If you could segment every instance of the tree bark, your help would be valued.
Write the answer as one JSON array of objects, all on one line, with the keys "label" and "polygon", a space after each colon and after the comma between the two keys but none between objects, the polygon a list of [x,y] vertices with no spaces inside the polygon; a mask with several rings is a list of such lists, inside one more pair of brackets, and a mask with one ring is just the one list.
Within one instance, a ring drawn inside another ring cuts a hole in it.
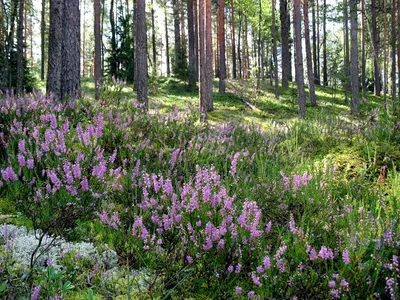
[{"label": "tree bark", "polygon": [[171,72],[170,63],[169,43],[168,25],[167,5],[167,3],[166,2],[165,5],[164,11],[165,17],[165,29],[166,47],[166,54],[167,72],[167,77],[170,77]]},{"label": "tree bark", "polygon": [[200,117],[202,122],[206,122],[207,118],[208,102],[206,90],[206,62],[205,39],[205,30],[204,26],[205,22],[205,9],[204,0],[198,0],[198,20],[199,40],[198,45],[199,43],[199,60],[200,82],[199,94],[200,102],[200,111],[201,115]]},{"label": "tree bark", "polygon": [[351,87],[352,93],[351,110],[353,115],[359,115],[360,111],[359,90],[359,78],[358,55],[358,33],[357,10],[357,4],[358,0],[350,0],[350,12],[351,34]]},{"label": "tree bark", "polygon": [[180,15],[179,0],[174,0],[172,1],[173,5],[174,26],[174,35],[175,41],[174,45],[175,51],[174,74],[177,75],[182,64],[181,63],[182,54],[181,43],[180,22]]},{"label": "tree bark", "polygon": [[238,58],[238,62],[239,78],[242,78],[242,63],[241,46],[241,37],[242,19],[242,14],[240,10],[239,12],[239,20],[238,37],[237,54]]},{"label": "tree bark", "polygon": [[316,17],[315,2],[319,0],[312,0],[312,43],[313,43],[312,47],[313,51],[313,55],[312,57],[314,70],[313,71],[313,79],[314,83],[318,85],[319,84],[318,75],[317,55],[317,45],[316,26]]},{"label": "tree bark", "polygon": [[63,30],[64,2],[63,0],[50,0],[50,18],[48,60],[47,87],[47,93],[53,95],[56,101],[62,99],[61,85],[62,63],[62,52]]},{"label": "tree bark", "polygon": [[24,68],[24,13],[24,9],[25,1],[23,0],[19,0],[19,18],[18,23],[17,44],[17,81],[16,90],[18,95],[22,94],[23,90]]},{"label": "tree bark", "polygon": [[383,73],[384,79],[383,84],[384,102],[385,109],[388,113],[389,111],[389,109],[387,99],[387,0],[383,0],[384,2],[384,49],[384,74]]},{"label": "tree bark", "polygon": [[392,0],[391,15],[391,48],[392,64],[391,68],[392,90],[392,108],[394,112],[396,105],[395,98],[396,100],[396,1]]},{"label": "tree bark", "polygon": [[95,97],[97,101],[100,97],[100,93],[99,92],[101,84],[101,44],[100,23],[101,5],[100,0],[94,0],[94,28],[95,50],[94,70],[95,88]]},{"label": "tree bark", "polygon": [[306,104],[304,84],[304,76],[303,63],[302,50],[301,27],[300,2],[300,0],[294,0],[294,16],[293,18],[295,30],[295,37],[296,59],[296,78],[298,89],[298,96],[299,114],[300,118],[304,119],[306,115]]},{"label": "tree bark", "polygon": [[193,1],[195,0],[188,0],[187,3],[187,9],[188,27],[188,31],[189,53],[189,63],[188,67],[189,79],[189,89],[193,90],[196,86],[196,72],[195,51],[195,47],[194,18],[194,14]]},{"label": "tree bark", "polygon": [[224,14],[225,6],[225,0],[219,0],[218,9],[218,29],[219,51],[219,93],[221,94],[225,94],[226,86],[225,87],[226,72],[225,49],[225,18]]},{"label": "tree bark", "polygon": [[276,32],[275,15],[275,0],[272,0],[272,25],[273,45],[273,51],[274,71],[274,94],[276,99],[279,99],[279,87],[278,68],[277,49],[277,36]]},{"label": "tree bark", "polygon": [[362,42],[361,49],[362,54],[361,63],[361,75],[362,93],[362,97],[365,97],[366,93],[366,68],[365,47],[365,0],[361,0],[361,44]]},{"label": "tree bark", "polygon": [[207,111],[209,112],[214,110],[213,103],[213,88],[212,84],[213,80],[213,63],[212,65],[213,60],[212,37],[212,19],[211,4],[211,0],[205,0],[205,37],[206,59],[206,83],[207,105]]},{"label": "tree bark", "polygon": [[111,34],[111,50],[110,57],[111,55],[110,68],[110,75],[112,76],[116,76],[117,74],[117,67],[116,54],[117,50],[116,33],[116,28],[114,16],[114,9],[115,1],[111,0],[109,18],[110,18]]},{"label": "tree bark", "polygon": [[71,100],[75,100],[79,97],[80,81],[80,19],[79,0],[65,0],[64,3],[63,32],[62,61],[62,81],[61,86],[62,94],[62,98],[70,98]]},{"label": "tree bark", "polygon": [[153,66],[152,70],[153,76],[157,76],[157,57],[156,44],[155,19],[154,0],[151,0],[152,10],[151,8],[151,13],[152,31],[152,42]]},{"label": "tree bark", "polygon": [[198,12],[198,5],[197,0],[192,0],[193,2],[193,12],[194,32],[194,44],[195,64],[195,75],[196,83],[199,79],[199,46],[198,33],[199,35],[198,28],[198,18],[197,20]]},{"label": "tree bark", "polygon": [[139,103],[143,105],[145,109],[148,109],[148,102],[147,79],[147,40],[146,17],[145,4],[146,0],[136,0],[135,15],[136,19],[135,38],[135,53],[136,65],[135,63],[136,70],[137,94],[137,99]]},{"label": "tree bark", "polygon": [[374,92],[376,96],[380,96],[381,90],[380,74],[379,61],[378,56],[379,58],[379,38],[377,26],[377,13],[376,0],[371,0],[372,25],[372,39],[374,55]]},{"label": "tree bark", "polygon": [[46,0],[42,0],[41,22],[41,80],[43,81],[45,77],[45,41],[46,21]]},{"label": "tree bark", "polygon": [[328,86],[328,76],[327,57],[327,46],[326,41],[327,37],[326,26],[326,13],[327,9],[326,0],[324,0],[323,9],[323,82],[324,86]]},{"label": "tree bark", "polygon": [[344,38],[344,63],[345,79],[344,84],[345,96],[345,100],[346,104],[348,101],[347,96],[348,98],[347,93],[350,89],[350,75],[349,56],[350,58],[349,49],[349,41],[348,36],[349,38],[348,19],[348,5],[347,0],[343,0],[343,12],[344,32],[343,30]]},{"label": "tree bark", "polygon": [[310,43],[309,30],[308,9],[308,0],[303,0],[303,9],[305,33],[306,55],[307,67],[309,95],[311,104],[315,107],[317,105],[315,91],[313,72],[312,65],[311,48]]},{"label": "tree bark", "polygon": [[235,31],[235,19],[234,8],[234,4],[233,0],[231,0],[231,20],[232,24],[231,35],[232,55],[232,73],[233,79],[236,79],[237,77],[236,55],[236,50]]}]

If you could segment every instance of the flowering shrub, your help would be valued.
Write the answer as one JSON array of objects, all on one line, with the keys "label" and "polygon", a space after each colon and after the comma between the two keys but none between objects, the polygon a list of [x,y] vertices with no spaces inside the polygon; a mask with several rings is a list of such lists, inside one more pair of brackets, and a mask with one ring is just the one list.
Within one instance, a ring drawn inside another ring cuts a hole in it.
[{"label": "flowering shrub", "polygon": [[[107,109],[97,105],[87,105],[82,102],[61,105],[40,94],[18,98],[6,93],[0,97],[0,118],[3,126],[0,135],[0,197],[12,198],[16,208],[37,232],[39,240],[43,234],[71,239],[96,241],[100,245],[106,243],[115,248],[124,267],[149,270],[145,292],[154,296],[202,295],[213,298],[255,298],[282,297],[358,298],[385,297],[396,299],[399,289],[398,283],[400,274],[398,263],[399,232],[398,213],[394,198],[387,198],[365,183],[364,178],[354,178],[351,185],[336,172],[334,166],[303,165],[296,170],[293,161],[276,152],[292,138],[290,130],[277,134],[258,131],[254,128],[228,124],[206,127],[198,126],[194,115],[176,111],[163,115],[147,115],[137,106],[128,101]],[[50,288],[48,282],[58,286],[70,282],[61,294],[67,294],[79,288],[83,291],[101,284],[102,270],[94,265],[78,267],[86,269],[90,280],[88,286],[73,281],[77,270],[66,261],[67,268],[50,279],[35,269],[37,253],[32,253],[31,271],[40,277],[29,276],[29,284],[24,285],[34,299],[47,292],[49,297],[59,296],[61,290]],[[103,286],[95,292],[102,293],[105,288],[114,296],[130,293],[130,279],[115,288]],[[10,270],[0,272],[0,279],[10,287],[13,281]],[[0,243],[7,247],[8,238],[2,238]],[[13,289],[5,289],[10,296]]]}]

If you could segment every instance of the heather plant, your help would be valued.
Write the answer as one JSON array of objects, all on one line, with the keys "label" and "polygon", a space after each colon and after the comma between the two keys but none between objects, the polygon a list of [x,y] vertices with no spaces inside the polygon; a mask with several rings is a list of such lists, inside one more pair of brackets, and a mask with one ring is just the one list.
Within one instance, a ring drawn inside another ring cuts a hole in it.
[{"label": "heather plant", "polygon": [[[63,271],[55,270],[49,278],[48,269],[35,269],[35,260],[41,252],[32,253],[30,282],[22,285],[29,294],[75,296],[80,293],[88,297],[137,295],[139,290],[140,297],[167,297],[252,298],[340,298],[397,297],[399,272],[398,261],[399,234],[398,173],[388,152],[373,146],[387,144],[392,148],[396,139],[394,120],[381,116],[373,127],[360,123],[354,126],[339,119],[318,117],[312,121],[272,124],[271,131],[265,131],[255,125],[233,123],[204,126],[196,122],[196,111],[189,109],[184,112],[177,110],[162,114],[145,114],[140,107],[128,100],[108,108],[80,100],[76,103],[60,106],[41,94],[18,97],[3,94],[0,115],[6,129],[1,134],[0,197],[14,200],[15,209],[25,217],[40,237],[45,234],[70,240],[88,240],[114,248],[118,254],[122,270],[116,277],[94,262],[76,259],[76,253],[68,253],[61,260]],[[373,182],[374,170],[384,163],[373,158],[387,155],[391,164],[383,183]],[[20,271],[8,266],[2,258],[0,266],[5,272],[0,274],[9,294],[12,280]],[[352,154],[361,164],[354,164],[341,148],[358,150]],[[7,248],[7,239],[2,239],[0,244]],[[387,138],[377,139],[374,132]]]}]

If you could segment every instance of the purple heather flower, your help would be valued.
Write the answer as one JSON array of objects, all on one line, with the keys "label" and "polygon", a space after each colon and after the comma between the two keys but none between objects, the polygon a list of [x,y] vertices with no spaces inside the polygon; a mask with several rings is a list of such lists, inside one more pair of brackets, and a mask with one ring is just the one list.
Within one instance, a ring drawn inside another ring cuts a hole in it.
[{"label": "purple heather flower", "polygon": [[349,251],[346,247],[343,251],[342,256],[343,260],[346,265],[350,264],[351,260],[350,262],[350,256]]},{"label": "purple heather flower", "polygon": [[17,181],[18,179],[17,175],[16,175],[11,166],[9,167],[8,167],[4,170],[1,171],[2,177],[4,181],[9,182],[13,181]]},{"label": "purple heather flower", "polygon": [[334,255],[332,250],[324,246],[322,246],[320,251],[318,255],[321,259],[326,260],[330,259],[334,259]]},{"label": "purple heather flower", "polygon": [[263,260],[263,263],[264,269],[269,269],[271,266],[270,258],[269,256],[265,256]]},{"label": "purple heather flower", "polygon": [[249,298],[253,298],[255,296],[255,292],[253,291],[249,291],[247,295],[248,295]]},{"label": "purple heather flower", "polygon": [[236,286],[235,291],[237,295],[241,294],[242,292],[242,288],[238,286]]},{"label": "purple heather flower", "polygon": [[20,166],[21,167],[25,166],[26,162],[24,155],[20,154],[17,155],[18,162]]},{"label": "purple heather flower", "polygon": [[341,286],[344,287],[348,288],[349,286],[348,282],[346,280],[342,279],[340,283]]},{"label": "purple heather flower", "polygon": [[35,286],[33,290],[32,297],[31,295],[31,300],[37,300],[39,296],[39,291],[40,293],[41,286],[39,285],[40,286]]},{"label": "purple heather flower", "polygon": [[230,265],[227,270],[228,270],[229,273],[232,273],[234,269],[232,265]]},{"label": "purple heather flower", "polygon": [[332,288],[336,286],[336,282],[333,280],[329,282],[329,287]]}]

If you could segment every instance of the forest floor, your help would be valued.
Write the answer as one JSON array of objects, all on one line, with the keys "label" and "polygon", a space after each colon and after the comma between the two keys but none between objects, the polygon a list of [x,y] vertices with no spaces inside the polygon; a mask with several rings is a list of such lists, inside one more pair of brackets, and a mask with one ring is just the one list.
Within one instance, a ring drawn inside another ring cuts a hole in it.
[{"label": "forest floor", "polygon": [[[317,87],[317,108],[307,104],[307,119],[298,120],[296,88],[280,89],[280,100],[274,99],[273,88],[267,81],[257,90],[255,81],[227,81],[228,93],[222,96],[217,93],[217,82],[214,83],[214,111],[209,114],[209,125],[198,123],[198,94],[187,90],[186,84],[174,79],[162,79],[150,84],[150,114],[143,114],[136,104],[132,87],[110,82],[104,88],[102,102],[95,103],[93,82],[88,79],[82,81],[83,97],[73,107],[55,108],[46,97],[28,95],[18,101],[0,95],[0,119],[3,124],[2,138],[8,143],[0,143],[0,278],[0,298],[30,298],[38,289],[42,298],[61,296],[65,299],[244,299],[249,298],[326,299],[330,298],[357,299],[393,298],[398,293],[400,230],[400,124],[397,117],[384,112],[383,98],[367,95],[359,117],[352,117],[343,90]],[[30,242],[42,233],[47,241],[53,236],[62,237],[63,245],[75,244],[42,256],[34,268],[27,267],[31,253],[14,253],[24,248],[24,241]],[[20,228],[39,229],[33,233]],[[22,264],[18,257],[23,257],[28,263]]]}]

